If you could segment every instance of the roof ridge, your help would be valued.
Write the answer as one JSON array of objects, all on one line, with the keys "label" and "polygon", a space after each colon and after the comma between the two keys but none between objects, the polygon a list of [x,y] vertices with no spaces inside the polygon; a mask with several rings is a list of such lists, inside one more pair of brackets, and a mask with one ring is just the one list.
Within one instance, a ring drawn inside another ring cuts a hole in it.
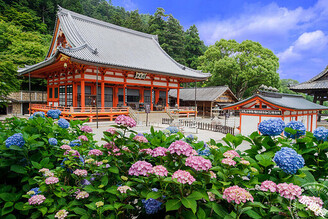
[{"label": "roof ridge", "polygon": [[73,16],[86,21],[89,22],[99,25],[111,28],[115,28],[115,29],[133,34],[144,37],[158,39],[157,35],[148,34],[143,32],[138,31],[123,27],[107,22],[84,15],[80,14],[58,6],[58,14],[63,13],[63,14],[67,14],[70,13],[72,17]]},{"label": "roof ridge", "polygon": [[[197,89],[214,88],[221,88],[225,87],[226,88],[230,88],[228,86],[224,85],[222,86],[216,86],[202,87],[197,87]],[[196,89],[193,87],[189,88],[179,88],[182,89]]]}]

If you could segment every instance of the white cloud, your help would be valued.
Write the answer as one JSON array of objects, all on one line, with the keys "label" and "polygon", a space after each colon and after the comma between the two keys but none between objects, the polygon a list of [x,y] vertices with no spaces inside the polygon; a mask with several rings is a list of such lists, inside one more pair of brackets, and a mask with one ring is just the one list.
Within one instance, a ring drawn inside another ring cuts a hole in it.
[{"label": "white cloud", "polygon": [[328,5],[328,0],[319,0],[314,6],[306,9],[300,7],[290,10],[284,7],[279,7],[275,2],[268,5],[261,7],[254,5],[250,5],[237,17],[222,20],[214,18],[204,21],[198,23],[197,26],[199,29],[200,35],[206,44],[213,44],[222,38],[227,39],[236,39],[237,41],[241,41],[247,39],[270,45],[279,43],[279,41],[284,40],[286,41],[294,32],[305,31],[315,23],[328,17]]},{"label": "white cloud", "polygon": [[131,0],[123,0],[122,3],[123,3],[123,7],[126,9],[124,10],[131,11],[138,9],[137,6],[138,5]]},{"label": "white cloud", "polygon": [[326,48],[328,41],[328,36],[325,35],[321,30],[317,30],[317,31],[310,32],[306,32],[299,36],[299,38],[288,48],[284,51],[276,55],[279,57],[280,62],[290,62],[299,60],[305,57],[310,56],[316,53],[320,53],[322,50]]}]

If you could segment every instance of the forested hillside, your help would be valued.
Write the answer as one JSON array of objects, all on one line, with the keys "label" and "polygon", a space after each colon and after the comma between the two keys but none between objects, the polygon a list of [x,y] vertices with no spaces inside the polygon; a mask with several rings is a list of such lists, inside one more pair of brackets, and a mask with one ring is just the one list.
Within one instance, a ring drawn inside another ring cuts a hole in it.
[{"label": "forested hillside", "polygon": [[[0,0],[0,71],[3,78],[6,74],[8,78],[12,78],[12,83],[6,87],[0,84],[0,95],[5,95],[4,90],[11,91],[19,88],[19,81],[15,80],[14,76],[18,67],[35,64],[43,60],[48,50],[56,18],[57,5],[76,12],[98,19],[135,30],[158,35],[161,46],[170,56],[180,63],[196,69],[198,57],[204,53],[206,47],[199,37],[198,31],[195,24],[185,31],[178,20],[171,14],[166,14],[164,8],[158,8],[156,12],[152,15],[146,14],[141,14],[137,11],[127,11],[122,7],[114,6],[105,0]],[[32,89],[45,89],[45,85],[43,81],[33,79]],[[28,88],[26,79],[22,79],[21,89],[27,89]],[[33,86],[42,83],[43,86]]]}]

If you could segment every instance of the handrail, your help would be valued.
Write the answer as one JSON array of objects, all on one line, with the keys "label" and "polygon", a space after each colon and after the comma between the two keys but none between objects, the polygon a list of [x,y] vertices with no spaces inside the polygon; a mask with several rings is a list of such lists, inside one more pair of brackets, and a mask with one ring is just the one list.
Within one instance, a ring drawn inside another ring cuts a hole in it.
[{"label": "handrail", "polygon": [[138,118],[136,114],[135,110],[134,110],[129,106],[128,108],[129,116],[133,119],[138,123]]}]

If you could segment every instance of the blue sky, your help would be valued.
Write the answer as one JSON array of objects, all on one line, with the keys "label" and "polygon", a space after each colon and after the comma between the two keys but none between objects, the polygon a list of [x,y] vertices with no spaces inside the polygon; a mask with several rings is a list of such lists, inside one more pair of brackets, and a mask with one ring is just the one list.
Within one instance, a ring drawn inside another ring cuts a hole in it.
[{"label": "blue sky", "polygon": [[204,41],[206,45],[211,45],[222,38],[227,39],[234,39],[240,42],[247,39],[259,42],[265,47],[270,49],[279,57],[280,63],[279,73],[281,78],[289,78],[297,80],[301,82],[308,80],[323,70],[328,64],[328,0],[279,0],[273,1],[263,0],[261,1],[249,0],[145,0],[112,0],[112,4],[116,6],[123,6],[127,10],[134,10],[138,9],[140,13],[153,14],[158,6],[164,8],[167,14],[171,14],[181,22],[185,29],[195,23],[200,33],[200,38]]}]

